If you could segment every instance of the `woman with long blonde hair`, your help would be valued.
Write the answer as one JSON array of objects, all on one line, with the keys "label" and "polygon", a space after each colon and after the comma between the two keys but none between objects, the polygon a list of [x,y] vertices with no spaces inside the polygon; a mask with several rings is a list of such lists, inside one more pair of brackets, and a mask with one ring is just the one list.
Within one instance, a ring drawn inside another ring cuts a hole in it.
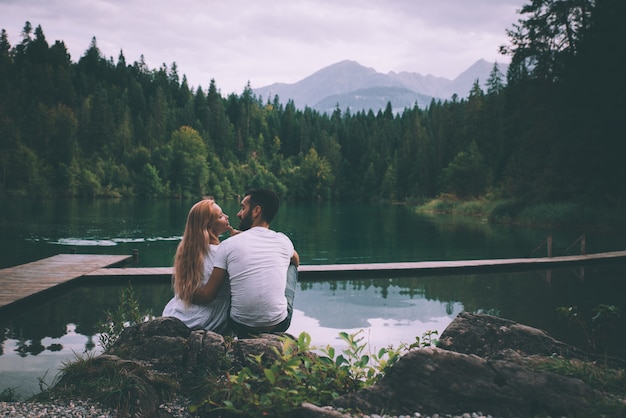
[{"label": "woman with long blonde hair", "polygon": [[233,228],[229,225],[228,217],[212,199],[204,199],[193,206],[189,211],[183,236],[175,255],[172,279],[175,296],[165,306],[162,316],[169,316],[178,318],[190,328],[195,329],[203,329],[223,334],[228,333],[228,317],[230,305],[230,286],[227,280],[221,287],[217,297],[212,303],[199,305],[192,303],[194,292],[208,282],[210,274],[213,269],[213,257],[219,243],[219,236],[227,231],[234,232]]}]

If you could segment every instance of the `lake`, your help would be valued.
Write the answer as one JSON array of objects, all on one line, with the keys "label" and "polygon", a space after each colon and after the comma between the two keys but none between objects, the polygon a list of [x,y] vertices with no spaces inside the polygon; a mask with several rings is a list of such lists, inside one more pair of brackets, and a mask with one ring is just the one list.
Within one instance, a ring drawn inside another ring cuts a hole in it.
[{"label": "lake", "polygon": [[[294,318],[289,332],[295,335],[305,331],[311,335],[313,345],[343,347],[337,335],[342,331],[360,334],[373,352],[384,346],[413,342],[426,331],[442,332],[461,311],[489,313],[543,329],[560,339],[583,346],[585,342],[580,331],[569,327],[554,311],[560,306],[577,306],[587,314],[600,303],[626,308],[623,295],[626,265],[614,264],[571,269],[474,275],[368,278],[333,281],[302,281],[296,292]],[[588,253],[626,250],[626,237],[621,233],[567,229],[533,228],[489,224],[484,219],[458,216],[418,214],[408,205],[348,203],[301,203],[285,202],[271,227],[289,235],[301,257],[302,264],[337,264],[526,257],[550,234],[554,241],[554,254],[558,255],[584,233]],[[193,200],[90,200],[4,199],[0,204],[0,269],[62,253],[131,254],[135,248],[139,253],[138,266],[170,266]],[[19,395],[28,396],[39,391],[40,380],[48,385],[63,362],[71,361],[77,355],[99,353],[97,327],[105,311],[116,309],[119,293],[126,285],[99,285],[78,287],[52,296],[47,301],[0,318],[0,391],[7,387],[16,388]],[[172,295],[169,283],[139,283],[131,283],[140,305],[157,316]],[[218,201],[236,227],[239,201]],[[545,247],[532,255],[545,257]],[[568,254],[576,254],[580,247],[573,246]]]}]

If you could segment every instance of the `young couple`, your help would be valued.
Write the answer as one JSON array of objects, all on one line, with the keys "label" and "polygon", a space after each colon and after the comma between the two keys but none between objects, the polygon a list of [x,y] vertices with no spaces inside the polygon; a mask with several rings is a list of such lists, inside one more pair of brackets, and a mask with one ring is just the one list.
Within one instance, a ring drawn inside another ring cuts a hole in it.
[{"label": "young couple", "polygon": [[[204,329],[224,334],[233,333],[240,338],[246,338],[265,332],[285,332],[291,323],[299,257],[287,235],[270,230],[270,224],[279,209],[279,197],[268,189],[253,189],[246,192],[237,215],[241,222],[237,232],[229,224],[228,217],[212,199],[206,199],[197,203],[190,209],[182,240],[178,246],[174,262],[173,283],[175,295],[164,308],[163,315],[177,317],[192,329]],[[220,243],[218,236],[227,231],[231,231],[231,237]]]}]

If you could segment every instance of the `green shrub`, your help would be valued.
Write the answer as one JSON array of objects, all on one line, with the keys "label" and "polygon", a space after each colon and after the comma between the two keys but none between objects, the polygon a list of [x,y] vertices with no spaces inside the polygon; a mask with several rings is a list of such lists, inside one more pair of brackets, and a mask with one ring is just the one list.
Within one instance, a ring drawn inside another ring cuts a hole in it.
[{"label": "green shrub", "polygon": [[595,362],[590,362],[553,357],[538,361],[534,365],[537,369],[549,371],[564,376],[572,377],[581,380],[602,394],[603,396],[596,400],[588,410],[579,412],[581,416],[611,417],[626,416],[626,405],[623,400],[624,393],[626,393],[626,374],[623,369],[614,369],[603,367]]},{"label": "green shrub", "polygon": [[614,347],[621,313],[619,307],[611,305],[601,304],[594,307],[590,313],[586,314],[580,310],[577,306],[561,307],[556,308],[559,316],[567,320],[569,325],[578,328],[584,336],[587,345],[587,349],[594,353],[602,355],[606,358],[613,351],[618,351],[623,347]]},{"label": "green shrub", "polygon": [[233,415],[279,417],[287,415],[299,407],[304,401],[323,406],[339,396],[373,384],[400,358],[402,353],[420,347],[430,346],[436,342],[431,338],[438,333],[434,331],[425,333],[421,342],[418,336],[413,344],[401,344],[399,348],[388,347],[379,350],[377,354],[366,354],[362,337],[358,337],[362,330],[354,334],[342,332],[338,335],[349,346],[336,356],[335,349],[329,346],[321,350],[321,355],[312,354],[317,348],[310,346],[310,336],[306,333],[302,333],[295,340],[287,336],[283,338],[282,350],[275,349],[276,359],[272,361],[265,360],[262,355],[250,356],[250,365],[233,374],[218,379],[210,386],[208,395],[201,403],[189,407],[192,413],[203,411],[218,412],[227,412]]},{"label": "green shrub", "polygon": [[572,226],[575,225],[593,225],[596,221],[597,214],[591,207],[577,203],[545,203],[541,204],[537,204],[525,207],[519,214],[518,218],[521,224],[544,225]]},{"label": "green shrub", "polygon": [[119,297],[119,304],[115,312],[105,311],[106,318],[99,326],[100,333],[99,342],[104,351],[108,350],[115,342],[121,333],[125,328],[154,318],[149,310],[142,312],[138,302],[135,298],[134,292],[131,284],[129,283],[128,287],[121,290]]},{"label": "green shrub", "polygon": [[517,218],[519,213],[523,208],[523,204],[517,200],[510,199],[508,200],[503,200],[495,202],[492,207],[489,213],[488,217],[490,222],[499,223],[512,223]]}]

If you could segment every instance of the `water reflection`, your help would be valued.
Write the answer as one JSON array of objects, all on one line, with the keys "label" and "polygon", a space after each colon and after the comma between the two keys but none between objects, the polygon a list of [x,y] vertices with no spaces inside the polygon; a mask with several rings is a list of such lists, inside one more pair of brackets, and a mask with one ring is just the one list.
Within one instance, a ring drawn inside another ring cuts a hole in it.
[{"label": "water reflection", "polygon": [[[354,333],[364,329],[363,337],[372,350],[387,346],[413,342],[428,330],[442,332],[460,311],[489,313],[546,330],[556,338],[583,346],[580,331],[569,328],[554,312],[558,306],[578,306],[581,312],[589,313],[599,304],[616,305],[624,311],[626,303],[623,297],[625,265],[614,265],[585,267],[583,276],[580,268],[518,273],[460,276],[409,277],[400,278],[301,282],[296,294],[294,316],[290,332],[296,336],[301,332],[309,332],[316,347],[331,345],[339,349],[344,348],[337,335],[342,331]],[[106,286],[94,285],[77,288],[49,300],[2,317],[0,321],[0,388],[19,386],[26,395],[38,392],[40,378],[52,379],[61,364],[85,352],[94,354],[98,352],[98,325],[104,318],[104,311],[117,309],[120,290],[128,285]],[[170,283],[132,283],[139,305],[157,315],[171,296]],[[626,340],[626,328],[621,324],[615,331],[615,351],[623,357]]]},{"label": "water reflection", "polygon": [[400,321],[408,319],[426,321],[433,316],[449,316],[458,314],[463,306],[459,303],[450,301],[451,307],[446,301],[430,300],[425,299],[425,291],[423,287],[414,287],[415,283],[410,283],[402,279],[372,279],[366,280],[334,282],[306,283],[302,284],[303,291],[298,294],[297,304],[308,316],[318,319],[320,326],[339,330],[351,328],[366,327],[370,318],[383,318],[391,320]]},{"label": "water reflection", "polygon": [[[410,343],[427,331],[442,331],[463,308],[461,302],[426,299],[422,282],[403,279],[370,279],[364,280],[321,282],[302,282],[297,290],[295,302],[296,308],[290,332],[295,335],[305,331],[311,335],[313,345],[320,347],[331,345],[339,349],[345,348],[338,337],[339,332],[355,333],[364,330],[363,336],[372,351],[391,345],[397,346],[402,343]],[[0,324],[4,332],[0,336],[2,352],[0,356],[0,389],[20,383],[22,392],[28,395],[38,392],[40,378],[45,375],[44,381],[50,383],[62,363],[73,359],[83,353],[99,354],[98,339],[98,325],[104,318],[104,311],[116,309],[120,292],[124,286],[91,286],[78,288],[1,320]],[[158,315],[171,296],[170,283],[153,284],[133,283],[133,288],[140,305]]]},{"label": "water reflection", "polygon": [[424,288],[407,287],[403,279],[373,280],[304,283],[295,302],[296,310],[290,331],[295,334],[306,332],[311,335],[313,344],[319,347],[331,346],[341,349],[345,348],[337,336],[342,331],[354,333],[364,330],[363,338],[372,352],[390,345],[397,347],[404,343],[411,343],[428,331],[437,331],[441,333],[445,328],[463,309],[461,302],[432,300],[426,299]]}]

